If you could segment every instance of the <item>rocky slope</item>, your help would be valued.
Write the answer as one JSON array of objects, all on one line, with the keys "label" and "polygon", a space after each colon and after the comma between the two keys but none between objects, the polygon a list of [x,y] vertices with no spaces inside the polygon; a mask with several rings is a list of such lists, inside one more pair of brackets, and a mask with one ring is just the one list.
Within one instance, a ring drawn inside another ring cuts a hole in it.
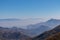
[{"label": "rocky slope", "polygon": [[[49,31],[47,31],[38,36],[32,39],[34,40],[60,40],[60,39],[57,38],[60,37],[59,34],[60,36],[60,25],[58,26],[53,29]],[[52,39],[52,38],[53,38],[54,39]],[[55,39],[55,38],[56,38],[57,39]]]}]

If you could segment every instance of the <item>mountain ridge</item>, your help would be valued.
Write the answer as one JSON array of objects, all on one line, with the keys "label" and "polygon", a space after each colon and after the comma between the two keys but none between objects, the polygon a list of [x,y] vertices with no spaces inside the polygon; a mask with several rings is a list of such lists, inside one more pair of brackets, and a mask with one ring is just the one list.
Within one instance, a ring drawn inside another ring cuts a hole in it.
[{"label": "mountain ridge", "polygon": [[33,40],[44,40],[53,35],[60,32],[60,25],[51,30],[45,32],[34,38]]}]

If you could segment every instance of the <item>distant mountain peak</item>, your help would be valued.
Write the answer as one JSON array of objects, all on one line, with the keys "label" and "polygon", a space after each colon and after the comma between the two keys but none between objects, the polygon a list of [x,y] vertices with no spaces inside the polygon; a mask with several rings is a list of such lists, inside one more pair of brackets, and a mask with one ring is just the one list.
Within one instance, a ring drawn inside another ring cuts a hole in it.
[{"label": "distant mountain peak", "polygon": [[51,19],[46,22],[56,21],[60,21],[59,19]]}]

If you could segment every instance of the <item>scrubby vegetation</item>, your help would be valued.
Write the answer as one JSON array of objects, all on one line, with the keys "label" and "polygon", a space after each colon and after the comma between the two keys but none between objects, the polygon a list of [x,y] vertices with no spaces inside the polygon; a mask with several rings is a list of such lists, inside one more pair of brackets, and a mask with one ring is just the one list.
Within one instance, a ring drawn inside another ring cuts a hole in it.
[{"label": "scrubby vegetation", "polygon": [[47,40],[60,40],[60,32],[58,33],[53,35],[48,37],[49,38],[44,39]]}]

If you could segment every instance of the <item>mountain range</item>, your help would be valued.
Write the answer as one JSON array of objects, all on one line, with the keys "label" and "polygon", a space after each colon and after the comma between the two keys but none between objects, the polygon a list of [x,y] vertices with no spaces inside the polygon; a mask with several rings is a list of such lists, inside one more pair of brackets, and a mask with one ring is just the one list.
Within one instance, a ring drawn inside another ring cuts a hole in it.
[{"label": "mountain range", "polygon": [[25,35],[24,35],[22,31],[18,31],[17,29],[10,28],[6,28],[0,27],[0,40],[31,40],[31,38],[29,36]]},{"label": "mountain range", "polygon": [[[33,19],[30,20],[30,19],[24,19],[24,20],[21,20],[21,19],[0,19],[0,32],[2,37],[3,36],[2,38],[6,39],[6,40],[9,40],[7,39],[9,37],[10,38],[10,36],[9,35],[14,34],[15,32],[18,33],[23,36],[19,36],[20,39],[20,37],[23,38],[21,40],[27,40],[28,39],[28,40],[32,40],[33,39],[33,40],[45,40],[51,37],[47,37],[47,36],[50,36],[49,32],[50,33],[50,31],[53,32],[53,33],[50,34],[54,34],[55,31],[54,31],[56,29],[58,32],[60,29],[58,29],[58,27],[56,27],[56,26],[60,25],[60,20],[59,19],[51,19],[47,21],[42,22],[41,18],[40,21],[37,23],[37,20]],[[4,38],[4,36],[3,35],[5,35],[5,32],[8,37],[7,38]],[[29,24],[27,23],[28,25],[25,26],[26,22],[29,22]],[[21,24],[23,24],[24,25],[24,27],[21,26]],[[33,20],[34,21],[33,24],[31,24]],[[35,22],[36,21],[36,24],[34,24]],[[23,28],[20,28],[20,26]],[[25,29],[24,27],[26,27]],[[59,33],[57,33],[58,35]],[[14,37],[14,35],[12,37]],[[13,38],[12,39],[14,40]],[[27,20],[29,20],[27,21]],[[24,22],[22,23],[22,22]],[[7,26],[8,25],[8,27]],[[34,21],[35,20],[35,21]],[[20,23],[21,23],[21,24]],[[23,24],[24,23],[24,24]],[[19,27],[18,27],[19,26]],[[55,27],[56,27],[56,28]],[[50,30],[50,31],[49,31]],[[52,31],[51,30],[52,30]],[[3,34],[4,33],[4,34]],[[8,35],[7,34],[8,34]],[[15,37],[16,37],[16,36]],[[53,36],[52,36],[53,37]]]},{"label": "mountain range", "polygon": [[60,20],[56,19],[51,19],[45,22],[40,23],[33,25],[31,25],[27,26],[27,30],[26,30],[25,34],[31,37],[34,37],[38,35],[43,33],[44,32],[52,29],[59,25],[60,25]]}]

